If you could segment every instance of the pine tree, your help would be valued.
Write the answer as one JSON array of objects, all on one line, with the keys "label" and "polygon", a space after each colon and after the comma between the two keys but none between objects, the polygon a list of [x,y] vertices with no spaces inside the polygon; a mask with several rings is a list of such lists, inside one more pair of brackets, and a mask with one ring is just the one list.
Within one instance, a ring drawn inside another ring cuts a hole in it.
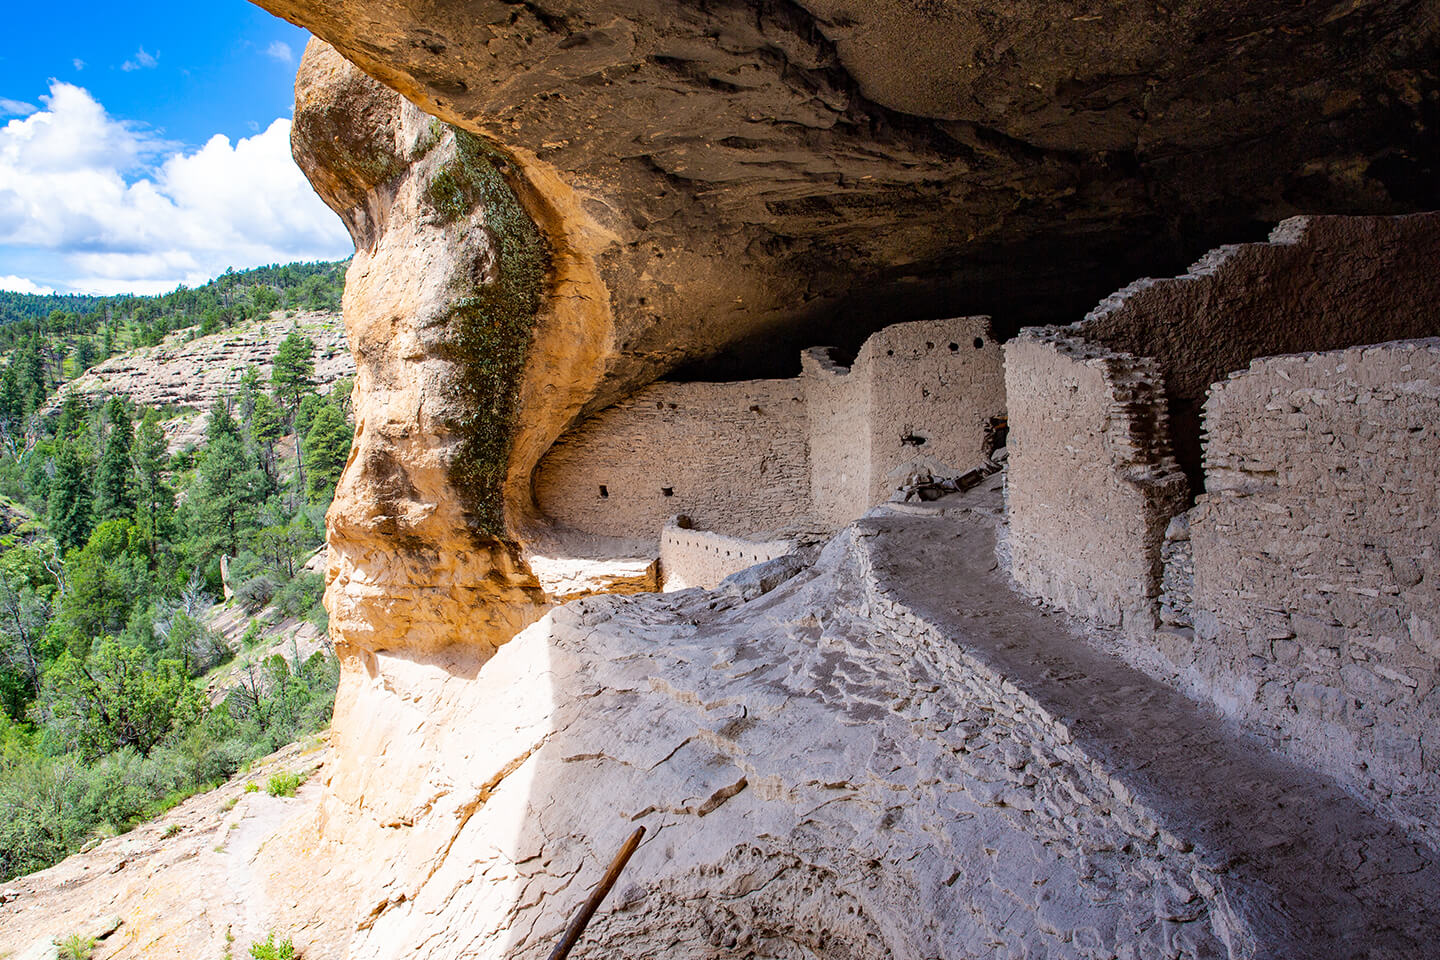
[{"label": "pine tree", "polygon": [[271,383],[275,397],[285,411],[290,428],[296,432],[296,466],[298,481],[303,489],[305,481],[302,448],[302,435],[295,425],[303,398],[313,395],[314,343],[294,327],[278,348],[272,368]]},{"label": "pine tree", "polygon": [[131,452],[134,442],[133,425],[124,401],[114,396],[107,405],[107,414],[110,424],[98,466],[94,495],[94,518],[97,523],[110,519],[128,519],[134,516],[136,505],[136,486],[131,464]]},{"label": "pine tree", "polygon": [[351,445],[353,431],[345,421],[339,407],[328,402],[316,412],[305,440],[305,462],[308,470],[307,493],[311,502],[321,502],[331,497],[345,466]]},{"label": "pine tree", "polygon": [[69,438],[56,437],[55,472],[51,480],[47,517],[50,530],[63,550],[78,548],[87,541],[92,525],[91,517],[90,462],[80,441]]},{"label": "pine tree", "polygon": [[285,421],[283,411],[267,394],[257,394],[249,425],[250,437],[257,447],[261,457],[261,464],[271,482],[275,483],[277,479],[277,469],[275,453],[275,444],[285,435]]},{"label": "pine tree", "polygon": [[203,545],[206,552],[234,555],[238,550],[240,532],[254,525],[257,504],[264,492],[264,478],[247,455],[238,425],[229,412],[223,400],[218,400],[212,408],[207,427],[207,445],[200,469],[200,497],[197,507]]},{"label": "pine tree", "polygon": [[146,411],[137,433],[134,455],[137,485],[136,522],[146,546],[152,570],[155,564],[155,554],[159,543],[168,538],[170,522],[174,512],[175,496],[163,476],[168,457],[167,441],[159,423],[159,415],[154,409]]}]

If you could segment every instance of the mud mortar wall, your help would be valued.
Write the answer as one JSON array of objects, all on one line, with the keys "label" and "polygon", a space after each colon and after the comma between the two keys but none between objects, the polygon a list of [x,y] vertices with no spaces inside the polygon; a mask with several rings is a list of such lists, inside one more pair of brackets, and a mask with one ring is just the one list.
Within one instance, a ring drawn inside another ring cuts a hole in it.
[{"label": "mud mortar wall", "polygon": [[1440,843],[1440,696],[1435,687],[1440,661],[1440,563],[1436,563],[1440,528],[1440,338],[1260,360],[1216,386],[1206,406],[1208,491],[1191,515],[1191,537],[1194,549],[1196,650],[1189,665],[1221,706],[1257,724],[1281,746],[1346,782],[1424,833],[1432,845]]},{"label": "mud mortar wall", "polygon": [[890,472],[911,462],[931,465],[938,475],[957,475],[982,460],[988,421],[1006,415],[1002,346],[991,336],[989,319],[982,317],[903,323],[884,328],[864,342],[854,368],[863,373],[870,392],[867,423],[869,464],[865,508],[885,500],[893,490]]},{"label": "mud mortar wall", "polygon": [[1440,299],[1440,212],[1390,217],[1295,217],[1278,224],[1267,243],[1225,245],[1210,252],[1180,278],[1140,280],[1106,299],[1074,329],[1086,338],[1115,350],[1157,358],[1170,397],[1202,401],[1209,385],[1261,356],[1349,348],[1362,336],[1369,343],[1440,334],[1436,306]]},{"label": "mud mortar wall", "polygon": [[802,352],[802,375],[807,406],[809,438],[811,494],[817,521],[838,527],[861,515],[869,506],[870,424],[871,420],[869,370],[860,366],[846,367],[832,361],[828,348],[816,347]]},{"label": "mud mortar wall", "polygon": [[729,383],[656,383],[596,415],[560,440],[543,460],[535,476],[536,502],[545,514],[578,530],[610,536],[655,538],[670,516],[685,513],[700,527],[716,527],[733,534],[756,533],[804,518],[810,513],[805,404],[798,380],[760,380]]},{"label": "mud mortar wall", "polygon": [[1006,390],[1011,430],[1006,494],[1011,572],[1021,588],[1073,613],[1141,634],[1153,626],[1161,571],[1160,553],[1166,524],[1183,506],[1187,487],[1168,448],[1166,410],[1154,362],[1110,351],[1053,328],[1028,329],[1006,346]]},{"label": "mud mortar wall", "polygon": [[985,317],[893,324],[866,340],[852,368],[835,364],[824,347],[806,350],[801,378],[720,383],[657,383],[590,418],[562,438],[540,464],[534,483],[536,503],[550,518],[587,533],[652,540],[670,515],[685,514],[699,527],[743,537],[809,519],[836,528],[857,518],[892,492],[891,471],[908,464],[924,466],[940,476],[956,476],[982,459],[988,422],[1005,414],[1003,358]]},{"label": "mud mortar wall", "polygon": [[671,591],[693,587],[714,589],[728,576],[757,564],[769,561],[792,552],[795,548],[794,543],[786,540],[754,541],[712,532],[667,525],[662,532],[660,543],[660,573],[665,591]]}]

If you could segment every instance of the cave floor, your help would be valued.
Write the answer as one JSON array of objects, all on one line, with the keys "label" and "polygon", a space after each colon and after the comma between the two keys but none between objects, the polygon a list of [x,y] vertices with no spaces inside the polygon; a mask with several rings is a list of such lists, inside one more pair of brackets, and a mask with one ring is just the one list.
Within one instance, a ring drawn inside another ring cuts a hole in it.
[{"label": "cave floor", "polygon": [[882,506],[862,520],[878,586],[951,636],[967,653],[1007,679],[1068,728],[1076,743],[1164,824],[1214,858],[1216,868],[1258,889],[1255,903],[1268,903],[1274,916],[1249,918],[1280,935],[1273,955],[1303,957],[1419,957],[1440,947],[1440,857],[1318,774],[1278,756],[1218,713],[1140,671],[1106,648],[1107,639],[1016,595],[995,559],[995,528],[1002,511],[1000,476],[976,490],[921,506]]}]

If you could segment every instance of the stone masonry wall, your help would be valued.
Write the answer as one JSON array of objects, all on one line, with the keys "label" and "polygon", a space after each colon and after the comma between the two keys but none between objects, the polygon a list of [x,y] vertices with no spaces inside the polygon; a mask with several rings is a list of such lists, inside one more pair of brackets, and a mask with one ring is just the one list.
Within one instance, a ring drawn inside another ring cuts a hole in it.
[{"label": "stone masonry wall", "polygon": [[796,545],[790,540],[753,541],[709,531],[698,530],[667,524],[662,531],[660,543],[660,572],[664,590],[668,592],[693,587],[714,589],[728,576],[757,564],[776,559],[794,551]]},{"label": "stone masonry wall", "polygon": [[1007,484],[1008,548],[1012,575],[1022,589],[1074,613],[1140,634],[1154,627],[1161,572],[1161,549],[1168,520],[1183,508],[1188,487],[1169,451],[1166,411],[1154,362],[1110,351],[1053,328],[1031,328],[1005,346],[1010,432]]},{"label": "stone masonry wall", "polygon": [[828,526],[839,527],[861,515],[871,506],[869,487],[870,455],[870,389],[868,369],[837,364],[830,356],[829,348],[817,347],[802,352],[802,373],[808,416],[811,496],[817,520]]},{"label": "stone masonry wall", "polygon": [[910,463],[925,465],[940,475],[954,476],[981,462],[988,426],[991,419],[1006,415],[1003,349],[991,335],[988,317],[972,317],[889,325],[862,344],[854,368],[863,372],[870,391],[868,407],[869,459],[866,508],[887,499],[894,489],[889,473]]},{"label": "stone masonry wall", "polygon": [[534,485],[537,505],[550,517],[582,531],[610,536],[654,538],[671,515],[686,514],[700,526],[745,535],[779,527],[810,515],[805,406],[799,380],[762,380],[727,383],[656,383],[585,421],[557,442],[536,471]]},{"label": "stone masonry wall", "polygon": [[1193,480],[1200,473],[1200,409],[1209,386],[1258,357],[1345,348],[1360,343],[1440,335],[1440,272],[1433,268],[1440,256],[1440,212],[1401,216],[1361,217],[1297,217],[1279,223],[1266,243],[1230,244],[1210,251],[1185,274],[1176,278],[1138,280],[1103,301],[1072,331],[1113,350],[1156,359],[1170,406],[1175,453]]},{"label": "stone masonry wall", "polygon": [[1258,360],[1214,387],[1206,408],[1208,489],[1193,512],[1195,649],[1187,669],[1220,705],[1270,735],[1276,745],[1316,764],[1440,845],[1440,564],[1436,551],[1440,535],[1440,338]]},{"label": "stone masonry wall", "polygon": [[942,475],[957,475],[982,460],[989,424],[1005,413],[1003,355],[985,317],[893,324],[868,339],[850,369],[834,363],[825,347],[805,351],[801,378],[723,383],[656,383],[585,421],[558,442],[537,468],[534,484],[536,503],[546,515],[583,532],[631,538],[653,538],[669,516],[685,513],[700,527],[743,537],[809,519],[834,528],[854,520],[891,493],[890,472],[915,463]]}]

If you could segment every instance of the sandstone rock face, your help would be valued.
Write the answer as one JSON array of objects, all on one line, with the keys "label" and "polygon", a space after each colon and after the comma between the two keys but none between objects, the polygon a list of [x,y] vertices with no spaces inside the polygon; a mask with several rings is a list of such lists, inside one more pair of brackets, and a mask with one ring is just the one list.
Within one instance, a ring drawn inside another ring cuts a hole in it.
[{"label": "sandstone rock face", "polygon": [[1440,81],[1433,68],[1440,9],[1417,0],[1322,5],[1263,0],[1171,3],[921,2],[914,0],[722,0],[701,5],[674,0],[424,0],[259,0],[261,5],[308,28],[426,110],[502,145],[541,204],[560,215],[546,231],[593,240],[577,245],[603,281],[588,307],[612,310],[617,328],[597,409],[659,371],[737,343],[753,376],[793,373],[794,351],[819,342],[853,347],[883,323],[976,313],[994,314],[1006,335],[1023,322],[1065,322],[1135,275],[1169,275],[1212,245],[1256,235],[1254,224],[1299,212],[1398,212],[1436,206],[1434,112]]},{"label": "sandstone rock face", "polygon": [[[480,369],[471,340],[479,336],[468,302],[502,286],[506,244],[524,243],[524,236],[502,235],[505,193],[488,206],[475,195],[475,180],[488,175],[504,186],[484,156],[464,156],[456,135],[318,44],[312,44],[297,84],[296,154],[310,178],[349,226],[357,246],[344,293],[347,333],[357,366],[354,446],[327,520],[331,555],[327,599],[333,634],[346,647],[434,650],[463,640],[480,649],[503,642],[532,619],[539,591],[506,538],[499,503],[508,447],[487,449],[482,416],[508,442],[517,400],[515,375]],[[488,347],[493,363],[516,366],[529,346],[531,315]]]}]

